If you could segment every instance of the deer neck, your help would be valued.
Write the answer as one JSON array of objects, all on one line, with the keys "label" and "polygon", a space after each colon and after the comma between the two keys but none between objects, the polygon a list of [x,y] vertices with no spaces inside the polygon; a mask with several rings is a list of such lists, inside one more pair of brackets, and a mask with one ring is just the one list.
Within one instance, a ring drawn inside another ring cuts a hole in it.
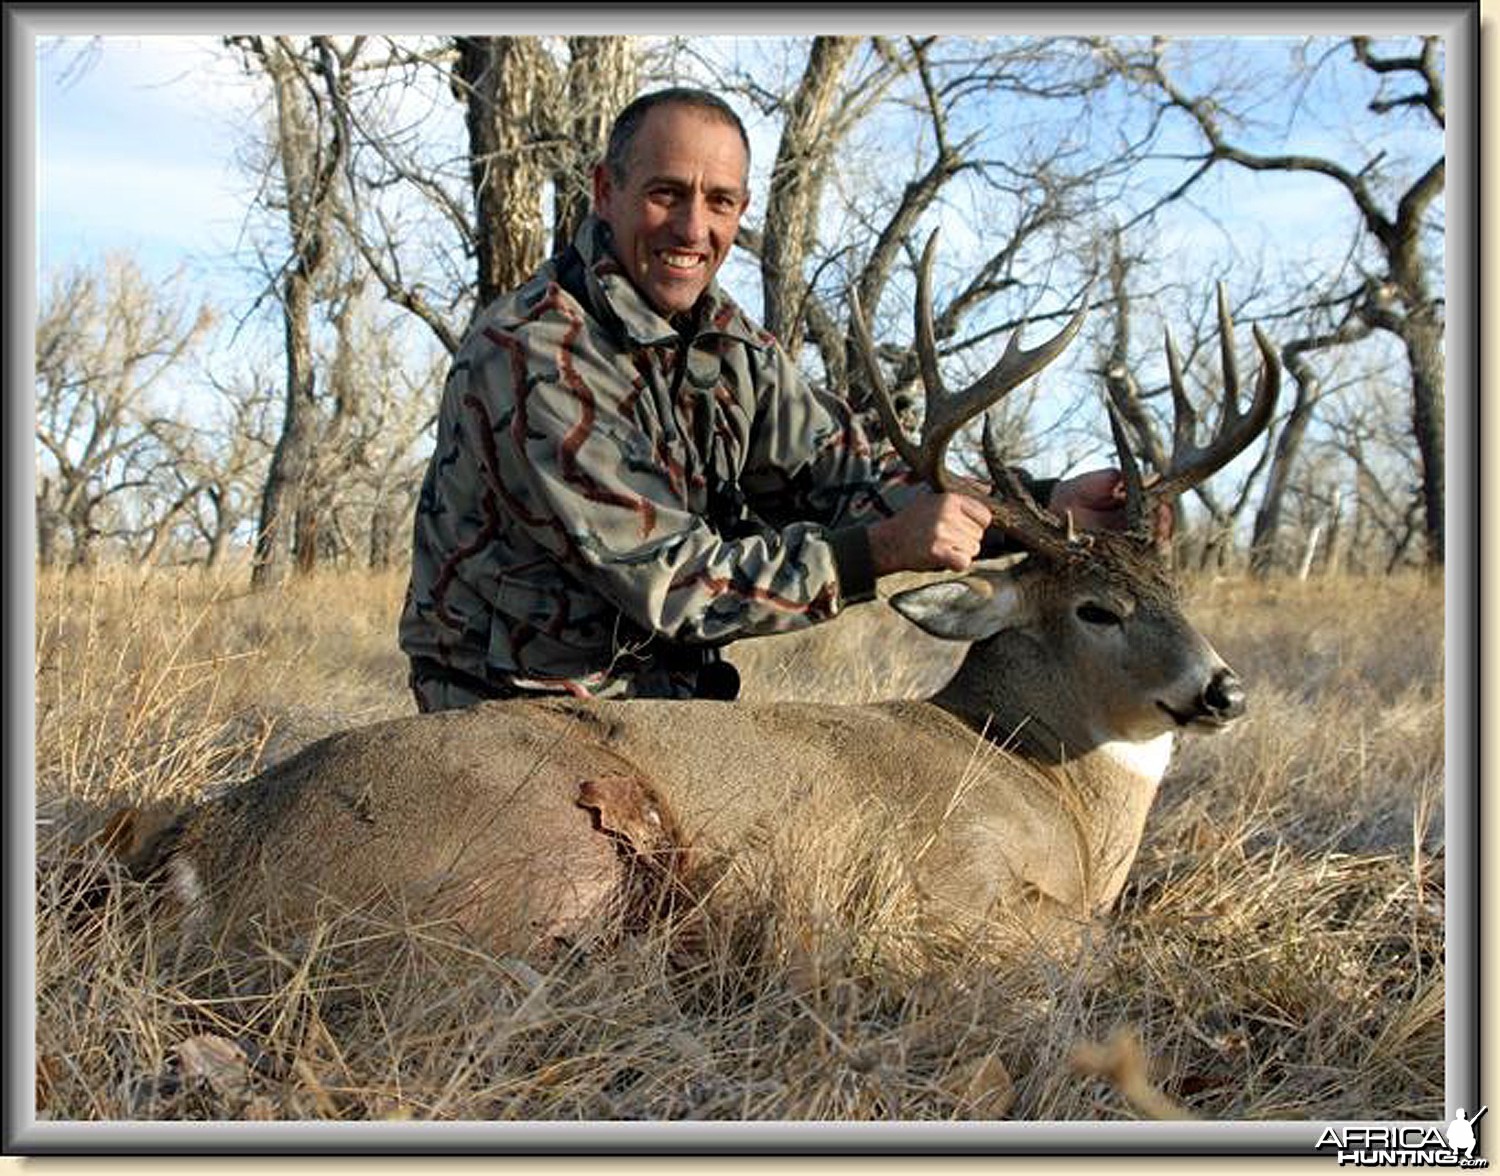
[{"label": "deer neck", "polygon": [[1038,642],[1022,633],[1008,631],[975,648],[952,680],[931,701],[995,744],[1040,769],[1031,779],[1052,782],[1044,787],[1058,803],[1058,811],[1069,813],[1086,849],[1081,877],[1064,868],[1057,876],[1040,875],[1032,880],[1056,899],[1095,911],[1106,908],[1118,896],[1140,845],[1146,820],[1171,756],[1174,736],[1169,732],[1144,740],[1126,740],[1088,729],[1080,719],[1089,700],[1079,696],[1086,687],[1068,687]]},{"label": "deer neck", "polygon": [[1039,640],[1021,630],[1008,630],[976,645],[954,676],[931,700],[997,745],[1042,767],[1090,767],[1134,777],[1154,790],[1166,770],[1173,743],[1170,733],[1141,741],[1124,740],[1091,727],[1086,719],[1092,704],[1085,694],[1087,687],[1068,682]]}]

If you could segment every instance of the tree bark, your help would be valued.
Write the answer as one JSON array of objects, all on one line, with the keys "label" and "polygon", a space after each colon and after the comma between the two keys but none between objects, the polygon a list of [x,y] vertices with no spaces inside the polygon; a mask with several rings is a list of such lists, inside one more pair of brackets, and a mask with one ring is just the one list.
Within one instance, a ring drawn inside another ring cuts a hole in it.
[{"label": "tree bark", "polygon": [[1282,348],[1283,363],[1296,389],[1293,405],[1286,418],[1277,441],[1261,502],[1255,517],[1251,545],[1251,572],[1258,577],[1267,577],[1275,565],[1285,495],[1310,422],[1323,393],[1321,381],[1307,357],[1315,352],[1348,344],[1368,335],[1371,329],[1360,317],[1352,313],[1332,332],[1292,340]]},{"label": "tree bark", "polygon": [[779,339],[790,357],[796,358],[804,337],[801,309],[808,290],[803,270],[816,229],[828,157],[837,139],[829,132],[846,69],[858,44],[858,37],[819,37],[814,40],[802,78],[789,103],[770,184],[761,248],[764,327]]},{"label": "tree bark", "polygon": [[347,68],[358,51],[358,44],[341,55],[328,38],[313,38],[304,57],[287,39],[237,38],[237,42],[257,58],[272,84],[277,114],[277,143],[290,237],[290,255],[281,291],[286,355],[285,415],[264,488],[252,572],[252,586],[263,587],[283,580],[292,568],[294,537],[299,539],[300,567],[308,568],[316,550],[295,532],[313,524],[300,514],[306,504],[318,429],[316,372],[312,341],[312,320],[319,282],[334,260],[337,204],[348,148],[347,134],[339,117],[329,117],[318,85],[335,94],[347,88]]},{"label": "tree bark", "polygon": [[545,137],[537,133],[558,92],[556,69],[535,37],[459,37],[456,72],[465,98],[469,143],[471,184],[475,199],[477,284],[476,314],[499,295],[518,286],[537,269],[543,259],[547,238],[543,218],[543,188],[550,174],[545,155]]},{"label": "tree bark", "polygon": [[[1392,333],[1402,341],[1410,365],[1413,435],[1422,463],[1422,491],[1427,562],[1435,568],[1443,565],[1445,541],[1443,422],[1444,396],[1441,308],[1427,293],[1428,266],[1420,244],[1431,206],[1440,197],[1445,185],[1445,159],[1438,157],[1398,195],[1393,211],[1383,208],[1372,178],[1379,174],[1379,156],[1355,171],[1325,157],[1292,153],[1268,155],[1248,151],[1229,141],[1215,100],[1189,97],[1168,78],[1158,56],[1146,70],[1171,103],[1195,121],[1209,148],[1198,174],[1223,161],[1256,172],[1299,172],[1323,176],[1343,189],[1385,261],[1386,274],[1368,283],[1367,295],[1357,310],[1371,327]],[[1356,62],[1375,73],[1410,81],[1417,89],[1396,99],[1377,99],[1369,107],[1378,114],[1409,107],[1424,109],[1439,129],[1445,126],[1445,101],[1436,37],[1423,37],[1419,56],[1383,57],[1374,52],[1368,37],[1353,37],[1349,42]]]},{"label": "tree bark", "polygon": [[572,240],[592,204],[592,167],[603,159],[613,119],[635,95],[639,84],[639,63],[633,38],[621,36],[594,37],[569,37],[570,62],[566,81],[567,99],[565,116],[559,120],[559,160],[554,170],[554,208],[552,246],[554,254],[564,249]]}]

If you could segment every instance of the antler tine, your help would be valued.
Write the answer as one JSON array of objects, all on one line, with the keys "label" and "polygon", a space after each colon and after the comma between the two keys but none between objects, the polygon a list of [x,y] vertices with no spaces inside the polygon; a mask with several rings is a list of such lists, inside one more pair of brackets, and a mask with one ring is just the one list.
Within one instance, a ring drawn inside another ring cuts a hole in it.
[{"label": "antler tine", "polygon": [[929,470],[926,456],[909,438],[902,427],[896,413],[889,390],[880,371],[871,334],[857,292],[851,288],[849,294],[851,312],[851,324],[856,353],[870,385],[876,409],[887,437],[898,454],[907,465],[935,485],[934,474]]},{"label": "antler tine", "polygon": [[1268,426],[1279,391],[1281,366],[1275,347],[1257,325],[1252,331],[1262,359],[1255,394],[1244,413],[1238,407],[1239,380],[1234,357],[1233,324],[1228,308],[1225,286],[1218,284],[1218,310],[1225,389],[1218,426],[1212,439],[1206,445],[1195,445],[1196,416],[1183,389],[1181,373],[1169,333],[1167,337],[1168,362],[1175,412],[1173,452],[1166,472],[1149,490],[1158,499],[1173,498],[1212,475],[1245,449]]},{"label": "antler tine", "polygon": [[1111,394],[1105,399],[1113,437],[1126,490],[1126,528],[1132,531],[1145,529],[1147,516],[1147,503],[1142,472],[1126,433],[1124,416]]},{"label": "antler tine", "polygon": [[1079,309],[1059,333],[1031,350],[1020,347],[1020,330],[1012,335],[1003,354],[993,367],[968,388],[947,395],[929,407],[930,428],[924,429],[924,442],[930,433],[935,444],[940,436],[943,444],[966,423],[991,407],[1011,391],[1051,363],[1070,343],[1081,327],[1087,313],[1088,296],[1086,292]]},{"label": "antler tine", "polygon": [[947,398],[947,390],[942,381],[937,361],[935,333],[931,295],[931,272],[939,230],[935,229],[929,236],[918,265],[916,295],[914,310],[915,343],[921,378],[930,410],[924,420],[931,418],[932,410]]},{"label": "antler tine", "polygon": [[1016,387],[1051,363],[1070,343],[1086,318],[1089,298],[1087,289],[1075,316],[1054,337],[1029,350],[1020,348],[1020,329],[1012,335],[1002,356],[984,375],[966,389],[950,393],[943,384],[938,367],[930,285],[931,268],[938,234],[936,230],[930,235],[918,267],[914,317],[916,349],[926,400],[921,443],[941,481],[941,489],[949,486],[942,455],[954,435],[964,425],[985,412]]},{"label": "antler tine", "polygon": [[[973,385],[955,393],[944,387],[939,370],[931,297],[931,273],[937,238],[936,230],[929,237],[918,264],[915,306],[915,347],[925,399],[925,411],[919,439],[915,442],[903,431],[878,365],[871,333],[856,291],[850,290],[851,324],[856,357],[866,372],[878,414],[891,443],[903,460],[938,491],[971,493],[947,474],[945,453],[950,440],[964,424],[987,411],[1007,393],[1053,361],[1072,340],[1085,320],[1089,303],[1088,290],[1072,319],[1053,337],[1031,350],[1020,348],[1020,331],[1013,335],[999,361]],[[985,498],[999,527],[1030,550],[1046,551],[1056,556],[1071,555],[1085,543],[1034,502],[1019,483],[1014,471],[996,469],[990,469],[997,489],[1004,485],[1009,496]],[[991,448],[986,440],[987,462]]]},{"label": "antler tine", "polygon": [[1088,548],[1088,536],[1076,534],[1070,513],[1062,523],[1034,499],[1015,469],[1006,464],[994,436],[990,418],[986,413],[981,439],[983,459],[995,492],[984,499],[992,511],[993,524],[1027,550],[1044,551],[1054,557],[1063,557]]},{"label": "antler tine", "polygon": [[1185,390],[1181,363],[1170,328],[1164,328],[1164,347],[1167,358],[1170,390],[1173,402],[1173,438],[1172,455],[1168,466],[1175,466],[1178,454],[1189,455],[1193,449],[1196,441],[1198,422],[1198,414]]}]

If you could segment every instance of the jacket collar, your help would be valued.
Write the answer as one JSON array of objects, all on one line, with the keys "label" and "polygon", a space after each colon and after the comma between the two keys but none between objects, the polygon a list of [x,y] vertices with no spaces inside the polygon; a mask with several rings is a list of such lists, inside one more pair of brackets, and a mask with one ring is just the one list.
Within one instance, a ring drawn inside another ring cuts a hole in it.
[{"label": "jacket collar", "polygon": [[[579,226],[573,242],[591,278],[589,289],[620,325],[623,331],[634,344],[644,346],[677,345],[681,337],[677,328],[654,309],[639,292],[615,256],[611,231],[606,223],[590,212]],[[705,290],[696,309],[698,326],[694,339],[712,335],[724,336],[756,348],[774,347],[775,339],[751,319],[714,281]]]}]

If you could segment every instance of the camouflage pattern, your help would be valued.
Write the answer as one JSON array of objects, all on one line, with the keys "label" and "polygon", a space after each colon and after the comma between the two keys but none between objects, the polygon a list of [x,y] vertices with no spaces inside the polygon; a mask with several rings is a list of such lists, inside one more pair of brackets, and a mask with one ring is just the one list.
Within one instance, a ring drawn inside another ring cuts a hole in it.
[{"label": "camouflage pattern", "polygon": [[[560,283],[558,258],[483,312],[455,358],[441,402],[436,444],[417,507],[411,580],[400,626],[400,643],[414,664],[413,685],[424,710],[467,704],[487,695],[537,691],[592,696],[682,696],[692,693],[694,673],[681,651],[809,626],[874,593],[865,526],[901,507],[919,488],[888,450],[877,451],[841,400],[809,389],[777,342],[711,284],[683,335],[643,300],[610,253],[608,226],[589,216],[574,242],[583,263],[573,279]],[[585,294],[583,305],[564,286]]]}]

